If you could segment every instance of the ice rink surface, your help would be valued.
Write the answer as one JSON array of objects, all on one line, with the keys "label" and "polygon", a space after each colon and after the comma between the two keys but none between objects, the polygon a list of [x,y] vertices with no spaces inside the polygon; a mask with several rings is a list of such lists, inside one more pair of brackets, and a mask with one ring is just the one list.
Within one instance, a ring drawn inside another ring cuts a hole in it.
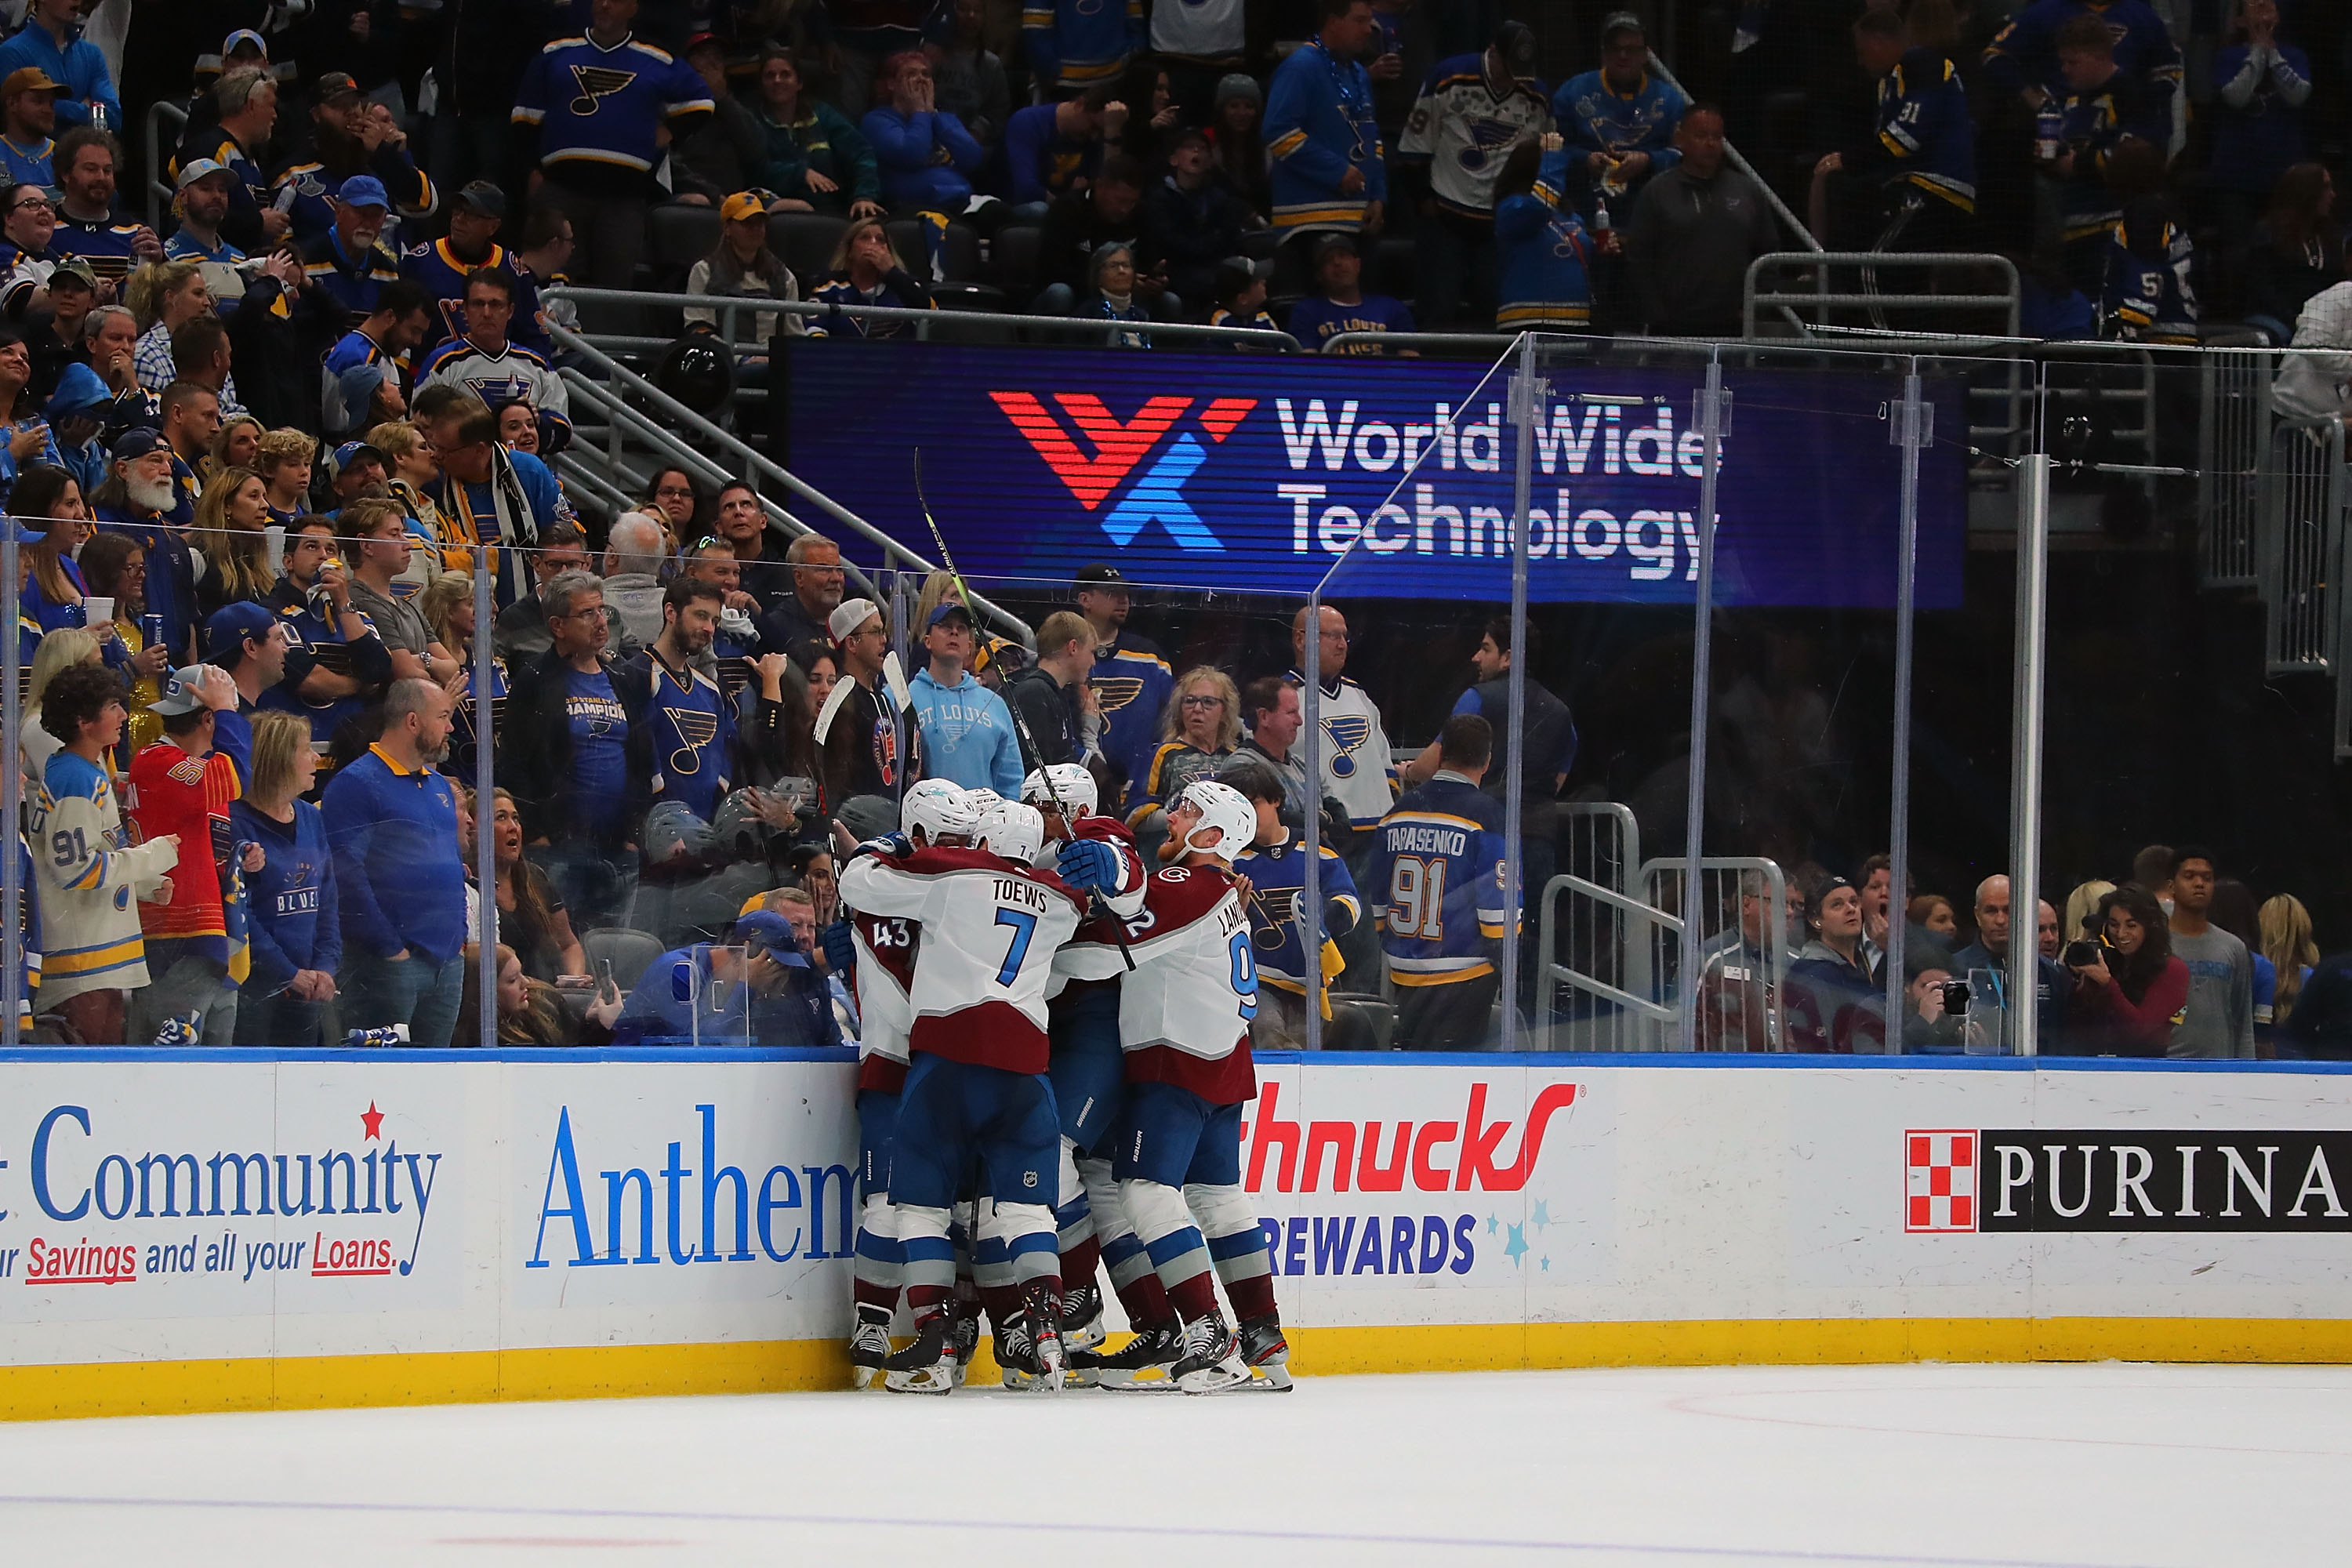
[{"label": "ice rink surface", "polygon": [[2101,1365],[1640,1370],[1310,1379],[1287,1395],[806,1394],[139,1418],[0,1426],[0,1536],[10,1562],[294,1563],[951,1563],[961,1568],[1084,1558],[1116,1564],[1234,1562],[1372,1566],[1442,1562],[1574,1563],[2309,1564],[2352,1563],[2352,1368]]}]

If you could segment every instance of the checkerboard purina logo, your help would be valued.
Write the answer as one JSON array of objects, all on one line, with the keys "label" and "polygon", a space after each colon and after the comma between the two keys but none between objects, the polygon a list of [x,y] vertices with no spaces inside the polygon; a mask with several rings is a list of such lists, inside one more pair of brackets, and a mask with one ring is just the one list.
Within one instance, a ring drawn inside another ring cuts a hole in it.
[{"label": "checkerboard purina logo", "polygon": [[1975,1130],[1911,1130],[1905,1132],[1906,1167],[1905,1230],[1916,1233],[1973,1232],[1978,1229],[1977,1156],[1979,1133]]}]

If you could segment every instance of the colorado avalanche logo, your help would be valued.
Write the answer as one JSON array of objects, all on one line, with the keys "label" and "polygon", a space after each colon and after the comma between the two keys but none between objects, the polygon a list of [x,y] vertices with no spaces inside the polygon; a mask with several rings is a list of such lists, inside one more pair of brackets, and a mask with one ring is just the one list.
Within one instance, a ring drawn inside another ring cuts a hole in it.
[{"label": "colorado avalanche logo", "polygon": [[1335,750],[1329,763],[1334,777],[1348,778],[1354,774],[1359,765],[1353,754],[1366,743],[1371,732],[1371,723],[1368,717],[1360,715],[1348,715],[1323,720],[1324,731]]}]

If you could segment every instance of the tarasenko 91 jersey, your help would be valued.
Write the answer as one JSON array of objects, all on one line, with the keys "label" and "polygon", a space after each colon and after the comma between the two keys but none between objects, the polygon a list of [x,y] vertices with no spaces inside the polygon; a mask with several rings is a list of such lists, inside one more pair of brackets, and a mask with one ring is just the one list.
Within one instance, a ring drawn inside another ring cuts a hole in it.
[{"label": "tarasenko 91 jersey", "polygon": [[1501,804],[1459,775],[1443,775],[1407,794],[1379,825],[1366,886],[1392,979],[1402,987],[1462,983],[1493,973],[1495,944],[1517,930],[1514,904],[1503,887],[1505,836]]},{"label": "tarasenko 91 jersey", "polygon": [[1020,867],[980,849],[925,848],[898,860],[877,855],[858,855],[840,873],[841,900],[862,916],[919,921],[922,932],[909,994],[908,1049],[1018,1073],[1042,1073],[1047,1066],[1046,988],[1055,953],[1076,931],[1086,910],[1082,900],[1050,873]]},{"label": "tarasenko 91 jersey", "polygon": [[[1142,911],[1126,922],[1135,970],[1122,976],[1119,1026],[1129,1080],[1166,1082],[1190,1090],[1212,1105],[1240,1104],[1255,1093],[1255,1082],[1247,1031],[1257,1006],[1257,980],[1250,922],[1234,879],[1217,867],[1162,868],[1149,880]],[[1125,963],[1108,932],[1091,929],[1063,950],[1055,966],[1076,980],[1103,979],[1122,973]]]}]

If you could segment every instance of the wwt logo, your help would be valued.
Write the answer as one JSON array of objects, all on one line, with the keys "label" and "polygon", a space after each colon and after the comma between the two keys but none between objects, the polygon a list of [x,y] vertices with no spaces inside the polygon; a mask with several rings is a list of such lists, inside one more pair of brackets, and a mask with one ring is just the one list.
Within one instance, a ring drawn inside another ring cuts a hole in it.
[{"label": "wwt logo", "polygon": [[[1209,453],[1193,429],[1178,427],[1202,398],[1174,395],[1153,396],[1126,423],[1115,419],[1100,398],[1090,394],[1050,394],[1057,416],[1036,394],[994,390],[989,395],[1086,511],[1096,512],[1116,495],[1118,499],[1099,520],[1112,543],[1125,548],[1155,521],[1185,551],[1223,552],[1225,547],[1181,492],[1206,460]],[[1192,420],[1212,444],[1222,444],[1258,405],[1255,398],[1223,397],[1208,400]],[[1176,435],[1139,475],[1135,471],[1172,430]],[[1082,450],[1070,427],[1095,448],[1091,458]]]}]

